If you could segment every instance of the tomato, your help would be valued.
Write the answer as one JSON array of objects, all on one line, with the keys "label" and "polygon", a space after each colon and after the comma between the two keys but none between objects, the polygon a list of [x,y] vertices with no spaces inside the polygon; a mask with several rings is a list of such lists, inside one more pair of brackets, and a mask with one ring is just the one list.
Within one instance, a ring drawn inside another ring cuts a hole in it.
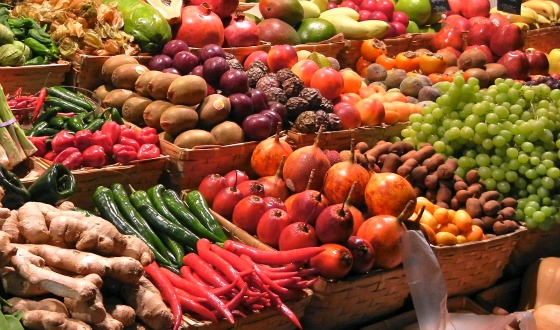
[{"label": "tomato", "polygon": [[365,40],[362,44],[360,48],[360,52],[363,57],[367,60],[371,62],[375,62],[375,61],[380,55],[388,53],[384,43],[377,39],[371,39],[369,40]]},{"label": "tomato", "polygon": [[290,45],[285,44],[283,45],[276,45],[272,46],[268,53],[267,59],[267,63],[269,68],[271,72],[276,72],[283,68],[290,68],[298,62],[298,57],[297,52],[294,47]]},{"label": "tomato", "polygon": [[344,80],[340,72],[328,67],[324,67],[316,71],[313,75],[310,82],[310,87],[318,89],[322,96],[330,100],[337,98],[342,92],[344,88]]},{"label": "tomato", "polygon": [[367,60],[362,56],[360,57],[359,57],[356,63],[356,72],[361,75],[360,76],[364,77],[365,75],[365,71],[370,64],[372,64],[373,63]]},{"label": "tomato", "polygon": [[385,54],[383,54],[376,58],[375,64],[376,63],[379,64],[385,68],[387,71],[396,67],[396,59],[389,56]]},{"label": "tomato", "polygon": [[346,276],[351,270],[353,263],[353,256],[349,249],[341,245],[333,243],[321,245],[325,250],[316,256],[312,257],[310,260],[311,267],[315,268],[322,277],[329,279],[340,279]]},{"label": "tomato", "polygon": [[416,53],[411,51],[406,51],[408,52],[402,52],[398,54],[395,58],[396,64],[396,68],[404,70],[408,72],[418,70],[419,68],[419,58]]},{"label": "tomato", "polygon": [[421,71],[424,75],[428,75],[432,73],[443,73],[447,66],[447,64],[442,54],[422,54],[419,59],[419,67]]}]

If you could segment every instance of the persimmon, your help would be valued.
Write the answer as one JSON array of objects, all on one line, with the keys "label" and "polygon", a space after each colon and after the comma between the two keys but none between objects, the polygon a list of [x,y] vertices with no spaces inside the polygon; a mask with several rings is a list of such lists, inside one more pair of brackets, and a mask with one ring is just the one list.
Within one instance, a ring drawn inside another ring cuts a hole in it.
[{"label": "persimmon", "polygon": [[422,217],[419,221],[419,222],[424,224],[431,228],[431,229],[435,231],[437,229],[438,225],[438,223],[432,214],[428,211],[424,210],[424,214],[423,212]]},{"label": "persimmon", "polygon": [[447,232],[452,234],[456,236],[457,235],[459,234],[459,230],[456,225],[455,225],[452,223],[446,223],[448,224],[440,225],[438,228],[438,232]]},{"label": "persimmon", "polygon": [[408,51],[404,52],[398,53],[395,59],[396,68],[404,70],[408,72],[418,70],[420,61],[418,56],[417,53],[411,51]]},{"label": "persimmon", "polygon": [[384,119],[385,124],[392,125],[397,123],[400,121],[400,117],[398,113],[394,111],[387,111],[386,109],[385,114],[385,121]]},{"label": "persimmon", "polygon": [[360,48],[360,52],[363,57],[367,60],[371,62],[375,62],[375,61],[380,55],[388,53],[384,43],[385,42],[375,39],[368,39],[370,40],[365,40],[362,44]]},{"label": "persimmon", "polygon": [[453,224],[462,232],[467,232],[471,230],[473,223],[471,216],[464,210],[457,210],[453,218]]},{"label": "persimmon", "polygon": [[447,64],[445,60],[441,54],[424,54],[419,57],[419,69],[424,75],[428,75],[432,73],[443,73],[447,66]]},{"label": "persimmon", "polygon": [[343,93],[357,93],[362,86],[362,77],[356,72],[350,69],[344,69],[339,72],[342,76],[344,82]]},{"label": "persimmon", "polygon": [[448,210],[444,208],[441,208],[434,211],[433,215],[438,224],[439,224],[443,225],[451,222],[452,220],[449,215],[449,214]]},{"label": "persimmon", "polygon": [[425,206],[425,210],[433,214],[435,210],[435,206],[431,201],[426,198],[421,196],[417,198],[417,203],[414,211],[418,213],[422,207],[423,206]]},{"label": "persimmon", "polygon": [[375,64],[376,63],[379,64],[385,68],[386,70],[390,70],[391,69],[396,68],[396,62],[395,58],[393,58],[385,54],[383,54],[376,58]]},{"label": "persimmon", "polygon": [[435,234],[435,237],[437,245],[444,245],[442,246],[450,245],[454,245],[458,243],[457,237],[451,233],[447,232],[439,232]]}]

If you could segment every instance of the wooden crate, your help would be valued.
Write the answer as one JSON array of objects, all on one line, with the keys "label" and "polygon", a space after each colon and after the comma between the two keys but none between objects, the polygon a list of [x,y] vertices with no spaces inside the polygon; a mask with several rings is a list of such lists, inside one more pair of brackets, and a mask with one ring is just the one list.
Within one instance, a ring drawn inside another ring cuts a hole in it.
[{"label": "wooden crate", "polygon": [[[365,142],[370,146],[372,146],[380,140],[388,140],[396,136],[400,136],[400,132],[409,124],[406,123],[388,126],[362,127],[350,130],[333,131],[331,132],[328,131],[321,134],[320,144],[322,148],[340,151],[350,149],[350,140],[354,137],[355,143],[361,142]],[[293,131],[288,131],[286,141],[295,149],[314,144],[316,134],[304,134]]]},{"label": "wooden crate", "polygon": [[70,70],[71,66],[69,62],[63,61],[59,61],[58,63],[43,65],[38,65],[14,67],[0,67],[0,83],[4,89],[4,93],[13,93],[21,86],[23,94],[34,94],[42,89],[40,88],[61,85],[64,83],[66,75]]},{"label": "wooden crate", "polygon": [[222,146],[218,145],[206,146],[198,146],[191,149],[181,148],[167,141],[160,140],[160,147],[163,155],[168,155],[170,161],[163,177],[163,182],[178,191],[183,189],[196,188],[204,178],[209,174],[217,173],[222,175],[232,170],[237,169],[252,173],[250,162],[251,154],[259,142],[247,142]]},{"label": "wooden crate", "polygon": [[315,43],[311,43],[295,45],[294,48],[298,51],[302,50],[306,50],[312,53],[316,52],[328,57],[332,57],[336,58],[339,51],[345,47],[346,43],[342,34],[337,34],[331,38],[321,42]]},{"label": "wooden crate", "polygon": [[542,51],[548,53],[553,49],[560,48],[560,26],[551,26],[527,31],[525,36],[524,49],[530,48],[534,48]]},{"label": "wooden crate", "polygon": [[[76,60],[72,62],[72,68],[66,78],[66,84],[73,86],[80,87],[89,90],[93,90],[104,84],[101,73],[102,65],[111,57],[109,56],[80,55]],[[147,65],[151,58],[151,56],[140,55],[142,56],[133,56],[143,65]]]},{"label": "wooden crate", "polygon": [[[79,207],[86,209],[93,209],[94,205],[92,198],[94,191],[101,185],[109,187],[114,183],[120,183],[126,186],[130,184],[133,188],[144,190],[149,188],[157,184],[168,160],[167,156],[160,156],[160,157],[152,159],[134,161],[125,165],[115,164],[96,169],[90,168],[84,168],[71,171],[76,180],[76,192],[69,200]],[[52,162],[41,158],[38,161],[43,168],[48,168]]]},{"label": "wooden crate", "polygon": [[504,235],[496,236],[483,241],[472,242],[451,246],[432,246],[432,249],[440,265],[447,287],[448,296],[469,295],[488,288],[492,286],[502,277],[504,269],[509,260],[514,247],[526,232],[525,227],[521,227],[514,232]]},{"label": "wooden crate", "polygon": [[526,234],[519,241],[513,250],[508,263],[504,271],[506,276],[511,277],[521,276],[528,267],[539,259],[547,257],[560,257],[560,244],[558,243],[560,239],[560,225],[556,224],[551,230],[545,232],[538,229],[534,229],[527,230]]}]

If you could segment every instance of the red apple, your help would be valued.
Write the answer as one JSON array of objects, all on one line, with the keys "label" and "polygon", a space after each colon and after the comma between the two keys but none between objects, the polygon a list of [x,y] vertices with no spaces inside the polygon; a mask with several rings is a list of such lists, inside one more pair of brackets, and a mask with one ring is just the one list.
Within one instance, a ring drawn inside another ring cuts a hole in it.
[{"label": "red apple", "polygon": [[327,7],[327,9],[333,9],[338,7],[338,3],[334,1],[329,1]]},{"label": "red apple", "polygon": [[253,61],[258,60],[262,62],[266,65],[267,65],[267,59],[268,53],[264,51],[254,51],[245,59],[244,64],[244,69],[247,71],[250,65]]},{"label": "red apple", "polygon": [[471,24],[470,26],[470,21],[466,18],[462,16],[458,15],[450,15],[445,19],[444,24],[445,25],[451,26],[463,32],[469,31]]},{"label": "red apple", "polygon": [[279,209],[271,209],[262,214],[259,220],[256,228],[256,232],[258,239],[264,243],[269,245],[275,248],[278,248],[280,235],[283,230],[284,229],[293,222],[292,219],[285,210]]},{"label": "red apple", "polygon": [[529,62],[527,57],[523,51],[516,50],[514,51],[510,51],[506,53],[496,62],[505,66],[507,70],[507,77],[518,80],[525,80],[528,78],[530,70]]},{"label": "red apple", "polygon": [[464,17],[469,18],[479,16],[487,17],[490,13],[490,0],[462,0],[461,12]]},{"label": "red apple", "polygon": [[441,30],[437,32],[435,36],[432,40],[432,46],[436,51],[443,48],[447,47],[451,47],[460,50],[463,48],[462,32],[450,26],[444,26]]},{"label": "red apple", "polygon": [[359,21],[363,21],[371,19],[369,17],[371,14],[371,12],[367,10],[360,10],[358,11],[359,15]]},{"label": "red apple", "polygon": [[549,64],[548,59],[546,55],[543,51],[532,48],[525,49],[525,51],[529,64],[530,68],[529,75],[547,75],[549,70]]},{"label": "red apple", "polygon": [[497,28],[497,26],[493,24],[490,20],[486,19],[485,21],[479,21],[472,23],[470,28],[467,34],[467,45],[490,45],[490,40],[495,32]]},{"label": "red apple", "polygon": [[509,22],[507,18],[503,15],[497,12],[494,12],[489,15],[489,18],[494,25],[499,26],[506,24],[509,24]]},{"label": "red apple", "polygon": [[406,27],[408,26],[409,22],[409,18],[407,14],[401,11],[394,11],[393,14],[392,21],[395,22],[399,22]]},{"label": "red apple", "polygon": [[462,0],[448,0],[448,3],[452,12],[456,14],[461,14],[462,6]]},{"label": "red apple", "polygon": [[280,234],[279,241],[279,250],[289,250],[308,247],[312,247],[319,246],[319,242],[314,228],[310,224],[303,222],[295,222],[290,224],[285,228],[284,228]]},{"label": "red apple", "polygon": [[342,129],[349,129],[356,128],[361,126],[361,119],[360,114],[356,107],[348,103],[344,102],[340,102],[333,106],[333,113],[337,115],[340,119],[340,124],[341,122]]},{"label": "red apple", "polygon": [[370,13],[369,20],[379,20],[383,21],[388,22],[388,18],[387,17],[383,12],[377,11],[373,11]]},{"label": "red apple", "polygon": [[306,59],[307,60],[302,60],[297,62],[291,69],[303,82],[305,86],[310,86],[311,78],[316,71],[320,69],[320,66],[314,61]]},{"label": "red apple", "polygon": [[499,27],[492,36],[490,40],[490,48],[495,55],[499,57],[510,51],[516,50],[522,48],[524,44],[524,35],[521,29],[517,25],[508,23]]},{"label": "red apple", "polygon": [[469,23],[470,21],[471,26],[476,23],[487,22],[491,22],[491,20],[487,17],[478,16],[470,18],[469,19]]},{"label": "red apple", "polygon": [[406,26],[399,22],[392,22],[388,24],[390,24],[394,26],[396,31],[396,35],[398,36],[402,35],[406,33]]},{"label": "red apple", "polygon": [[381,12],[385,14],[388,20],[388,21],[392,21],[393,13],[395,8],[393,3],[389,0],[378,0],[377,3],[376,10]]},{"label": "red apple", "polygon": [[358,5],[356,5],[353,1],[349,0],[343,0],[339,5],[339,7],[347,7],[353,9],[357,11],[360,9]]},{"label": "red apple", "polygon": [[271,72],[276,72],[283,68],[291,68],[294,64],[298,62],[297,52],[294,47],[290,45],[285,44],[283,45],[273,45],[268,53],[267,59],[267,63],[269,68]]},{"label": "red apple", "polygon": [[384,34],[383,39],[392,38],[397,36],[397,31],[396,26],[390,23],[389,24],[389,28],[385,35]]},{"label": "red apple", "polygon": [[363,10],[367,10],[371,12],[376,11],[377,5],[377,1],[375,0],[363,0],[361,4],[360,5],[360,9]]},{"label": "red apple", "polygon": [[465,50],[472,49],[477,49],[483,51],[486,56],[486,63],[493,63],[494,61],[494,57],[491,50],[490,49],[487,45],[472,45],[466,47]]}]

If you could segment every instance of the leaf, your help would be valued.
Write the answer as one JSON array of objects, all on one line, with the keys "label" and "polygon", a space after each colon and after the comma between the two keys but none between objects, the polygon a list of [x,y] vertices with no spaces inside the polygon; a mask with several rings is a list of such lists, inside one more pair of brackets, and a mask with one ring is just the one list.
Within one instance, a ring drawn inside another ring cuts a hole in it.
[{"label": "leaf", "polygon": [[[7,322],[7,328],[4,329],[15,330],[24,330],[24,328],[21,323],[20,319],[17,318],[13,315],[6,315],[5,318]],[[24,313],[21,310],[22,314]]]},{"label": "leaf", "polygon": [[9,325],[7,320],[5,316],[1,311],[0,314],[0,329],[9,329]]}]

